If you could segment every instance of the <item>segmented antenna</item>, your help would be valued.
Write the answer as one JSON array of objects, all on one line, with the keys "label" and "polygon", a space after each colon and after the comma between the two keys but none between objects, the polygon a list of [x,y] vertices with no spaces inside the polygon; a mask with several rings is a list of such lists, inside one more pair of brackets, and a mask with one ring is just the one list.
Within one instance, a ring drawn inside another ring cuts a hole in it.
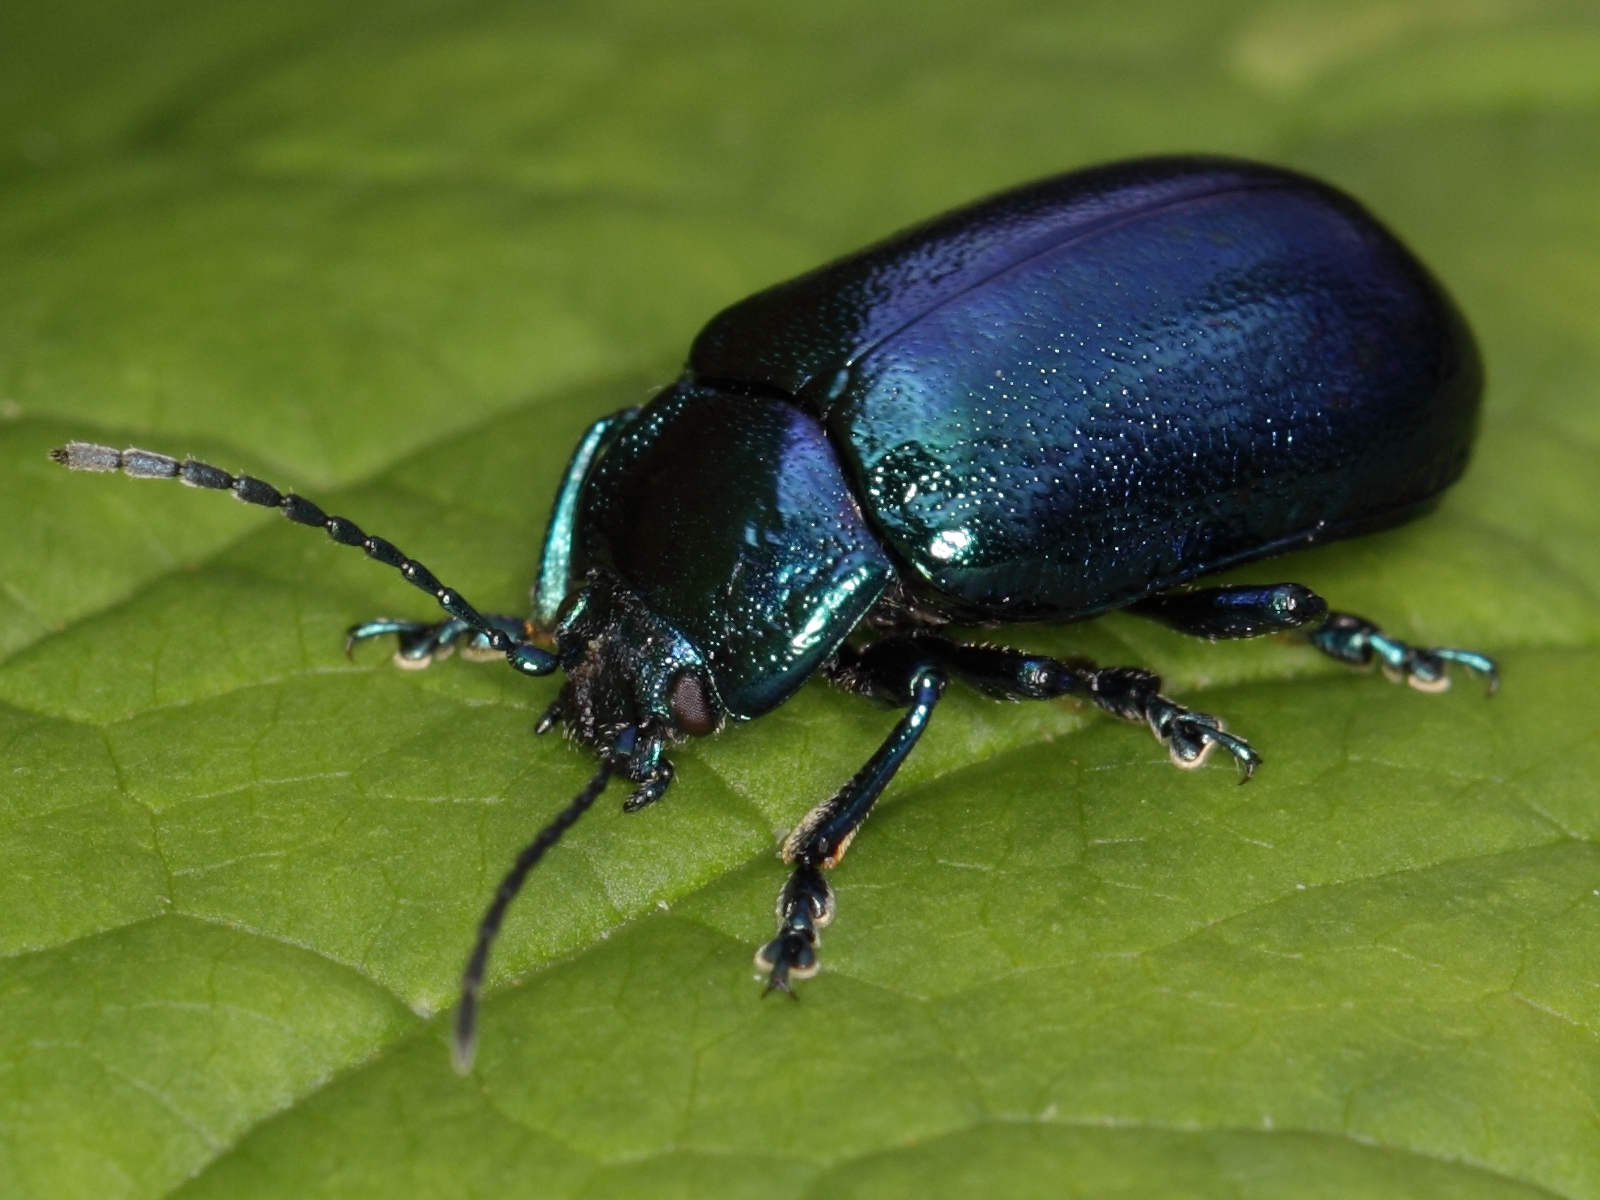
[{"label": "segmented antenna", "polygon": [[103,473],[118,471],[138,479],[177,479],[189,486],[231,492],[235,498],[254,505],[281,509],[285,517],[299,524],[321,528],[338,544],[360,547],[371,558],[397,569],[404,579],[432,596],[449,615],[460,620],[485,639],[490,650],[503,653],[513,668],[527,675],[540,676],[554,672],[558,659],[539,647],[512,637],[490,623],[455,590],[443,586],[423,564],[408,558],[388,540],[369,536],[347,518],[325,514],[317,505],[293,493],[283,493],[264,481],[246,475],[236,476],[214,466],[188,458],[181,460],[133,447],[123,451],[100,445],[74,441],[51,451],[50,458],[72,470]]},{"label": "segmented antenna", "polygon": [[480,924],[476,942],[463,973],[461,995],[456,1014],[452,1047],[452,1061],[457,1072],[464,1075],[470,1072],[476,1053],[478,1004],[490,949],[510,904],[516,897],[534,866],[588,810],[605,790],[612,776],[632,752],[637,734],[636,728],[628,728],[602,761],[598,771],[573,801],[542,829],[518,855],[512,867],[503,878]]}]

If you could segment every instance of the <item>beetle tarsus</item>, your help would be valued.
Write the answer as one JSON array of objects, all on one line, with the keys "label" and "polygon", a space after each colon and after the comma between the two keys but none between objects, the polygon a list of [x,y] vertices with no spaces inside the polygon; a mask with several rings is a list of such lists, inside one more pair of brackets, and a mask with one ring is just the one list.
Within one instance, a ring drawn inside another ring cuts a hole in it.
[{"label": "beetle tarsus", "polygon": [[[358,644],[375,638],[392,634],[397,638],[396,665],[409,669],[419,669],[447,657],[459,648],[465,658],[475,661],[498,659],[504,656],[490,646],[488,636],[474,629],[464,620],[454,618],[441,622],[419,622],[376,618],[351,627],[347,632],[345,652],[350,657]],[[525,624],[522,619],[504,614],[481,614],[485,623],[513,638],[522,637]]]},{"label": "beetle tarsus", "polygon": [[1248,781],[1263,759],[1246,741],[1226,731],[1220,718],[1187,709],[1160,693],[1161,676],[1139,668],[1115,667],[1095,670],[1088,675],[1090,695],[1102,709],[1125,720],[1147,723],[1155,737],[1166,747],[1174,764],[1187,769],[1201,767],[1214,747],[1222,747],[1235,759],[1243,772],[1241,782]]},{"label": "beetle tarsus", "polygon": [[763,996],[777,989],[797,999],[790,981],[809,978],[816,974],[820,966],[816,950],[820,943],[819,931],[831,921],[834,911],[834,895],[820,869],[812,863],[802,863],[796,867],[780,892],[776,906],[778,935],[758,950],[755,957],[756,968],[769,974]]},{"label": "beetle tarsus", "polygon": [[1456,663],[1485,678],[1488,694],[1494,694],[1499,684],[1498,666],[1493,659],[1474,651],[1451,648],[1429,648],[1415,647],[1387,635],[1373,622],[1353,614],[1334,612],[1307,637],[1310,643],[1324,654],[1351,665],[1366,667],[1378,662],[1387,677],[1396,682],[1406,682],[1418,690],[1430,692],[1445,691],[1450,685],[1447,664]]},{"label": "beetle tarsus", "polygon": [[643,780],[633,793],[624,801],[623,810],[628,813],[635,813],[653,804],[663,796],[675,779],[675,769],[669,760],[661,758],[653,773]]},{"label": "beetle tarsus", "polygon": [[819,968],[815,948],[817,943],[794,931],[787,931],[764,946],[757,953],[755,961],[758,968],[770,972],[762,993],[763,998],[775,991],[780,991],[794,1000],[800,999],[790,981],[812,977]]},{"label": "beetle tarsus", "polygon": [[1170,756],[1176,765],[1188,769],[1202,765],[1214,747],[1221,747],[1235,759],[1241,770],[1240,783],[1248,782],[1264,760],[1246,741],[1226,732],[1221,720],[1209,714],[1188,711],[1158,695],[1153,703],[1149,722],[1154,733],[1168,747]]}]

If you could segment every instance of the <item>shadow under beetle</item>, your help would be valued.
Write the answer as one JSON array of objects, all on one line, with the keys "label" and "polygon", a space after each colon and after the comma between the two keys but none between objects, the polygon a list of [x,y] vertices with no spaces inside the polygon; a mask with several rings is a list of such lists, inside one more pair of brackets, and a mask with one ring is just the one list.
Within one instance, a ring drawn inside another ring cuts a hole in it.
[{"label": "shadow under beetle", "polygon": [[449,618],[436,624],[379,618],[353,627],[348,643],[396,634],[400,664],[419,667],[454,647],[504,657],[524,675],[566,674],[537,732],[558,726],[600,758],[592,781],[519,855],[491,901],[465,969],[455,1028],[455,1062],[468,1069],[488,949],[528,872],[619,774],[634,785],[627,811],[659,801],[674,779],[667,746],[776,709],[813,675],[905,713],[858,774],[809,813],[781,845],[793,871],[777,898],[778,933],[756,955],[772,991],[817,971],[818,932],[835,908],[823,870],[836,865],[954,678],[1000,700],[1084,697],[1115,716],[1147,724],[1178,766],[1195,767],[1218,745],[1250,776],[1262,758],[1215,717],[1176,704],[1153,673],[952,640],[944,627],[1075,620],[1122,608],[1210,640],[1298,630],[1324,654],[1438,691],[1453,661],[1496,680],[1495,663],[1474,651],[1412,648],[1293,582],[1172,591],[1209,572],[1397,524],[1427,509],[1466,467],[1483,387],[1478,350],[1461,316],[1429,272],[1352,198],[1288,170],[1226,159],[1167,156],[1064,174],[980,201],[733,305],[696,337],[683,378],[644,406],[597,420],[579,443],[554,500],[529,619],[481,613],[394,546],[300,497],[193,460],[74,442],[52,453],[65,466],[226,490],[361,549],[437,599]]}]

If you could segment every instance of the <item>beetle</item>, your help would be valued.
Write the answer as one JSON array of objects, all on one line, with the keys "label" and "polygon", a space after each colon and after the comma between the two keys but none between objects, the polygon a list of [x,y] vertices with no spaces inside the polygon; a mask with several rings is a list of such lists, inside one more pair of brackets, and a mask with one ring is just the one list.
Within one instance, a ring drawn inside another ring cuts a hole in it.
[{"label": "beetle", "polygon": [[1499,680],[1494,661],[1471,650],[1412,647],[1295,583],[1191,587],[1204,574],[1398,524],[1428,509],[1466,468],[1483,388],[1480,357],[1464,318],[1428,270],[1352,197],[1298,172],[1240,160],[1177,155],[1128,161],[1056,176],[971,204],[740,302],[714,317],[693,342],[684,375],[645,405],[596,420],[582,438],[558,485],[528,618],[483,613],[390,543],[292,493],[194,460],[74,441],[52,453],[67,468],[179,480],[272,508],[396,569],[445,609],[443,622],[376,619],[352,627],[346,645],[393,634],[400,664],[421,667],[457,646],[535,677],[561,671],[565,682],[536,731],[560,727],[600,760],[590,784],[518,854],[485,913],[464,972],[454,1031],[455,1064],[467,1070],[475,1049],[477,1004],[491,944],[527,873],[619,774],[633,785],[628,812],[659,801],[673,781],[669,744],[772,712],[813,676],[903,711],[878,752],[781,843],[791,871],[777,898],[777,933],[756,955],[770,992],[813,974],[835,899],[827,879],[954,679],[1001,700],[1087,699],[1114,716],[1146,724],[1179,767],[1195,767],[1219,746],[1250,776],[1262,758],[1218,719],[1168,699],[1156,674],[956,639],[950,628],[1084,619],[1121,608],[1209,640],[1297,630],[1325,655],[1436,691],[1448,686],[1447,663]]}]

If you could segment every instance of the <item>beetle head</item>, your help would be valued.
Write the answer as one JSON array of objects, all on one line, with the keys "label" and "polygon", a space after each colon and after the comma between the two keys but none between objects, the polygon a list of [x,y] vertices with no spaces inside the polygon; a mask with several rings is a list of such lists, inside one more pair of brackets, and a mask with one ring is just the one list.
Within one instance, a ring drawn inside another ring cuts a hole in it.
[{"label": "beetle head", "polygon": [[598,751],[614,745],[624,728],[638,727],[646,743],[714,733],[720,726],[725,712],[699,651],[610,571],[597,567],[562,608],[555,632],[558,654],[566,679],[557,705],[570,737]]}]

